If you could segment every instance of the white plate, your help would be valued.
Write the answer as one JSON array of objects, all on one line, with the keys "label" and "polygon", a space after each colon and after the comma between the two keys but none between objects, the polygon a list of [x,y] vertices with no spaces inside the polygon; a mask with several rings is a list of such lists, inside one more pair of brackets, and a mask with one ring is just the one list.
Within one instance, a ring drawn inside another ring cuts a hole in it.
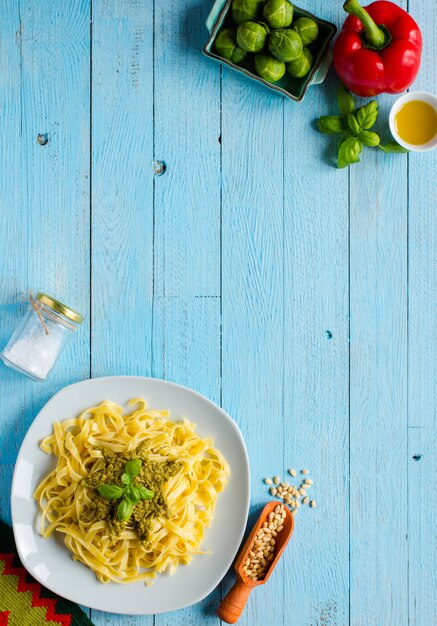
[{"label": "white plate", "polygon": [[[247,520],[249,501],[249,465],[244,440],[235,422],[215,404],[190,389],[165,381],[140,377],[117,377],[91,379],[71,385],[58,392],[42,409],[30,427],[21,447],[14,470],[11,495],[13,527],[19,556],[26,569],[43,585],[61,596],[83,605],[104,611],[125,614],[151,614],[175,610],[200,601],[214,589],[231,565],[242,539]],[[200,436],[213,436],[215,446],[223,453],[231,468],[231,479],[225,491],[219,495],[214,519],[211,528],[207,530],[202,547],[213,552],[207,555],[196,555],[189,566],[180,566],[174,576],[158,575],[154,584],[148,588],[141,582],[125,585],[114,583],[103,584],[98,582],[93,572],[81,563],[73,561],[71,553],[56,534],[45,540],[38,533],[38,508],[32,495],[37,484],[54,466],[54,458],[42,452],[39,447],[39,441],[52,432],[52,423],[76,416],[83,410],[108,398],[122,405],[135,396],[143,396],[151,407],[170,410],[172,419],[187,417],[195,423]]]}]

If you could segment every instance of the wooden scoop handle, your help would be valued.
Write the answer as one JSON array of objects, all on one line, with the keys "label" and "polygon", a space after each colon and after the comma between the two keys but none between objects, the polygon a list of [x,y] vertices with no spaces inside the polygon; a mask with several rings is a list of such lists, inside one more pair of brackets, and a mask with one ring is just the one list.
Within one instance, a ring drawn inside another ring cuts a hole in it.
[{"label": "wooden scoop handle", "polygon": [[237,580],[234,585],[222,601],[218,609],[217,614],[221,620],[231,624],[236,623],[242,612],[246,603],[252,588]]}]

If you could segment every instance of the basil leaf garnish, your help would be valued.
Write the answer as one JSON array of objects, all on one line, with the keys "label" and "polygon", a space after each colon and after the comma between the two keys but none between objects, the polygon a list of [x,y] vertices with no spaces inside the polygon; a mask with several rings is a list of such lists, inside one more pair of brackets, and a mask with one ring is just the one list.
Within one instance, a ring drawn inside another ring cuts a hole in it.
[{"label": "basil leaf garnish", "polygon": [[118,506],[117,510],[117,514],[118,520],[122,522],[128,520],[132,512],[133,507],[131,503],[128,501],[124,499],[125,500],[122,500]]},{"label": "basil leaf garnish", "polygon": [[155,494],[153,490],[148,489],[142,485],[136,485],[136,489],[139,493],[141,500],[152,500]]},{"label": "basil leaf garnish", "polygon": [[112,484],[103,484],[98,486],[98,491],[101,496],[107,499],[119,499],[123,494],[122,488],[116,485]]},{"label": "basil leaf garnish", "polygon": [[137,458],[138,459],[133,459],[126,462],[125,467],[125,473],[131,478],[135,478],[139,474],[141,469],[142,463],[141,459]]},{"label": "basil leaf garnish", "polygon": [[123,473],[121,477],[121,482],[125,485],[129,485],[131,482],[131,478],[127,473]]}]

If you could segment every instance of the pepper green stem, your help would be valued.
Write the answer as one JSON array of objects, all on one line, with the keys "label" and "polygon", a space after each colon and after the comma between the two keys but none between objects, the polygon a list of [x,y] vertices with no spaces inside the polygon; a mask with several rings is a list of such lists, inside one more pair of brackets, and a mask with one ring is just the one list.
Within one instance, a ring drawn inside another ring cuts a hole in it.
[{"label": "pepper green stem", "polygon": [[358,0],[346,0],[343,6],[344,9],[347,13],[356,17],[361,21],[364,27],[366,40],[375,48],[383,48],[386,43],[386,36],[383,30],[380,29],[365,9],[359,4]]}]

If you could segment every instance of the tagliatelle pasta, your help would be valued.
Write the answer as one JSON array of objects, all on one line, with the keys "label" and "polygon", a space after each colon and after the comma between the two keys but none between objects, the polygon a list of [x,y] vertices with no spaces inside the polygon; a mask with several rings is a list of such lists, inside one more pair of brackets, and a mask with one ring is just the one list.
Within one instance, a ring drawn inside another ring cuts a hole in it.
[{"label": "tagliatelle pasta", "polygon": [[[108,400],[88,409],[76,418],[54,423],[53,433],[41,442],[41,450],[57,457],[57,466],[37,487],[34,497],[38,500],[41,512],[40,533],[47,538],[55,531],[65,535],[64,542],[75,558],[92,569],[101,582],[112,581],[126,583],[141,581],[151,584],[156,572],[174,573],[179,564],[189,564],[194,554],[202,553],[200,549],[205,529],[211,525],[218,494],[226,487],[230,473],[228,464],[209,438],[202,439],[196,434],[194,424],[185,419],[179,422],[170,421],[168,411],[148,409],[145,399],[135,397],[128,404],[132,411],[123,415],[123,408]],[[104,465],[104,450],[120,455],[131,454],[139,448],[150,462],[176,461],[176,470],[163,486],[163,495],[166,500],[169,515],[152,518],[148,542],[140,540],[133,524],[128,520],[120,533],[114,537],[106,520],[83,521],[83,513],[91,499],[93,490],[83,484],[84,480]]]}]

